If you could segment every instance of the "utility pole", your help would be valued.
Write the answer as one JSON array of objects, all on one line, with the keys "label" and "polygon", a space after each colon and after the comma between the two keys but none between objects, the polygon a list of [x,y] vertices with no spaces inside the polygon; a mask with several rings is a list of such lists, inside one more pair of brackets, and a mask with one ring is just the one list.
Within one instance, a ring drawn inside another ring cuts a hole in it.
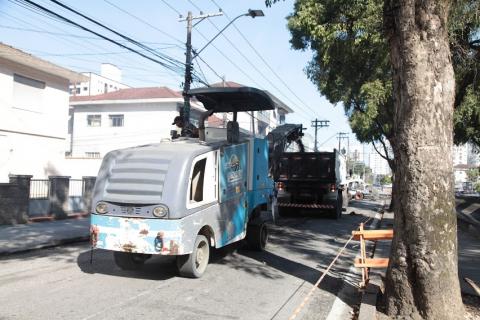
[{"label": "utility pole", "polygon": [[316,120],[312,120],[311,126],[315,128],[315,143],[314,148],[315,152],[318,152],[317,143],[318,143],[317,138],[317,134],[318,128],[328,127],[330,121],[328,120],[322,120],[314,119]]},{"label": "utility pole", "polygon": [[187,127],[190,121],[190,98],[188,95],[188,91],[190,90],[190,86],[192,79],[191,73],[192,63],[192,47],[191,43],[192,21],[193,17],[191,12],[189,11],[186,18],[187,24],[187,31],[186,54],[186,63],[185,76],[182,95],[184,99],[183,114],[183,119],[184,127]]},{"label": "utility pole", "polygon": [[[348,148],[349,146],[349,140],[348,133],[342,132],[338,132],[338,134],[337,138],[339,142],[338,145],[338,149],[340,153],[341,149],[341,140],[343,139],[347,139],[348,143]],[[348,150],[347,152],[347,159],[348,157]]]},{"label": "utility pole", "polygon": [[210,14],[202,14],[202,12],[200,16],[193,16],[191,12],[189,11],[186,18],[180,17],[178,21],[180,22],[187,21],[187,31],[186,52],[185,73],[185,77],[184,81],[182,94],[184,99],[183,113],[183,117],[184,127],[186,127],[190,121],[190,98],[188,94],[192,80],[192,45],[191,41],[192,27],[192,21],[194,20],[201,19],[197,24],[206,18],[223,15],[223,12],[214,13]]}]

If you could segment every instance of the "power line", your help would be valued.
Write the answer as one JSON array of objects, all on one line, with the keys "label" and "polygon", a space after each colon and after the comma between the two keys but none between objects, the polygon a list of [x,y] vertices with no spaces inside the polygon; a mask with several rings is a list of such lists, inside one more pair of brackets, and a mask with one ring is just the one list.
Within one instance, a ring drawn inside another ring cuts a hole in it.
[{"label": "power line", "polygon": [[[64,42],[68,48],[74,46],[91,51],[98,51],[99,49],[108,50],[103,46],[92,42],[87,39],[82,41],[76,41],[73,39],[64,38],[62,34],[54,35],[50,34],[47,30],[24,20],[4,12],[0,12],[5,18],[10,20],[17,25],[25,25],[36,29],[45,32],[46,36],[53,38],[58,41]],[[123,57],[123,54],[118,54],[116,64],[125,69],[132,69],[150,72],[152,72],[153,68],[147,69],[129,65],[132,61],[132,57],[127,58]],[[43,26],[49,26],[54,29],[64,31],[64,28],[61,29],[52,24],[47,21],[44,21],[43,18],[51,19],[51,16],[40,15],[38,11],[34,11],[35,17],[30,16],[26,13],[22,11],[22,17],[26,17],[32,20],[36,19]],[[59,58],[86,62],[90,63],[94,63],[97,65],[103,62],[98,60],[86,59],[78,57],[61,57]],[[173,77],[176,78],[180,76],[176,73],[168,69],[163,69]],[[26,52],[39,52],[41,57],[44,54],[51,54],[48,52],[44,52],[36,50],[31,50],[27,49]],[[79,71],[88,71],[85,67],[78,67]],[[132,77],[130,78],[135,80],[145,82],[145,80],[140,80]],[[94,39],[103,40],[103,39],[95,37]],[[28,11],[32,11],[33,9],[28,8]],[[26,8],[20,4],[19,7]],[[120,61],[125,61],[120,65]],[[155,62],[154,66],[159,66]],[[124,75],[124,77],[129,78],[129,77]]]},{"label": "power line", "polygon": [[[206,61],[199,56],[198,55],[194,58],[197,59],[198,59],[204,63],[220,80],[223,80],[223,77],[218,74]],[[199,66],[200,68],[200,65]]]},{"label": "power line", "polygon": [[180,18],[182,15],[182,13],[169,4],[167,1],[163,0],[160,0],[171,9],[176,12],[179,16]]},{"label": "power line", "polygon": [[[248,45],[267,67],[292,95],[297,98],[297,100],[301,102],[304,106],[314,113],[316,112],[308,105],[293,91],[291,89],[288,85],[275,71],[270,65],[263,57],[258,51],[244,35],[238,27],[233,22],[233,26]],[[231,19],[225,11],[223,11],[225,15],[226,18],[230,21],[232,20]],[[216,0],[211,0],[218,8],[222,10],[222,8],[214,1]]]},{"label": "power line", "polygon": [[[286,99],[293,105],[297,104],[294,102],[287,96],[267,77],[248,59],[245,55],[226,35],[222,33],[221,35],[243,58],[262,78],[266,81],[281,95]],[[203,10],[191,1],[193,0],[188,0],[196,9],[201,11]],[[218,30],[220,30],[216,24],[209,20],[210,24],[216,28]],[[309,121],[308,117],[304,117],[305,120]],[[305,112],[305,109],[301,111]],[[197,31],[199,31],[197,27]]]},{"label": "power line", "polygon": [[[183,66],[183,63],[164,54],[158,53],[151,48],[113,29],[103,24],[68,6],[57,0],[49,0],[67,10],[72,12],[89,21],[99,26],[132,43],[146,50],[160,58],[170,62],[174,65],[179,65]],[[31,1],[29,0],[20,0],[23,1]]]},{"label": "power line", "polygon": [[[114,7],[122,12],[139,21],[154,29],[172,39],[184,45],[183,41],[182,41],[175,37],[160,29],[146,21],[138,17],[127,11],[107,0],[102,0],[105,2]],[[164,1],[163,1],[166,5],[170,6],[169,4]],[[178,11],[177,12],[180,14]]]},{"label": "power line", "polygon": [[[53,35],[54,36],[60,36],[76,38],[82,39],[99,40],[105,40],[100,38],[96,37],[83,36],[75,34],[58,32],[54,32],[43,30],[17,27],[5,25],[0,25],[0,28],[21,31],[36,33]],[[149,42],[143,41],[141,42],[145,44],[158,45],[164,45],[169,47],[161,48],[156,48],[159,49],[163,49],[176,47],[180,47],[179,45],[170,43],[156,42]],[[115,40],[119,42],[123,42],[125,40],[116,39]]]},{"label": "power line", "polygon": [[93,34],[105,40],[135,53],[149,60],[161,65],[166,68],[179,73],[178,67],[173,66],[146,55],[132,48],[122,44],[117,41],[110,38],[92,30],[77,23],[67,18],[44,7],[32,1],[28,0],[14,0],[15,2],[20,3],[25,2],[35,7],[38,11],[42,12],[47,13],[54,18],[59,19],[68,23],[83,30]]}]

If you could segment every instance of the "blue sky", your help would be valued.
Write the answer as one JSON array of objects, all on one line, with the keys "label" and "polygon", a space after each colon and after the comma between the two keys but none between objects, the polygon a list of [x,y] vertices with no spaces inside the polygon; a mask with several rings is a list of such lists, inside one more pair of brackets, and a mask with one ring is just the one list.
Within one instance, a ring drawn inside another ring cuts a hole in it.
[{"label": "blue sky", "polygon": [[[200,10],[206,13],[219,12],[219,4],[225,15],[204,20],[193,29],[192,38],[193,47],[199,49],[233,18],[250,9],[262,9],[266,16],[257,18],[243,17],[238,20],[200,54],[201,58],[206,62],[194,61],[195,67],[199,74],[203,73],[209,83],[220,82],[220,77],[246,85],[268,90],[294,109],[295,113],[287,117],[287,123],[303,123],[309,134],[314,135],[311,119],[330,120],[330,127],[320,129],[318,141],[322,149],[330,150],[339,145],[335,137],[337,132],[351,132],[341,105],[334,106],[318,93],[317,89],[306,77],[304,70],[313,53],[291,50],[289,41],[290,37],[285,18],[293,11],[293,1],[282,1],[267,9],[263,1],[177,0],[141,0],[137,1],[117,0],[91,0],[77,1],[63,0],[62,2],[90,17],[173,58],[184,62],[184,44],[186,37],[186,23],[178,21],[179,12],[185,16],[189,10],[195,15],[200,15]],[[99,73],[100,64],[105,61],[116,65],[123,70],[123,82],[134,87],[165,86],[178,90],[183,80],[181,75],[170,71],[156,64],[76,28],[37,13],[19,5],[14,1],[0,0],[0,41],[75,71]],[[70,13],[48,0],[34,0],[35,2],[114,39],[119,38]],[[351,133],[350,146],[360,145]]]}]

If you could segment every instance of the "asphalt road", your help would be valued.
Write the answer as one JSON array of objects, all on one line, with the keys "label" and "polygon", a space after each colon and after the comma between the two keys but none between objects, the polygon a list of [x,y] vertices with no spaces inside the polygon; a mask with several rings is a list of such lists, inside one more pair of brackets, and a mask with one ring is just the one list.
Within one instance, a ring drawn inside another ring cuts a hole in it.
[{"label": "asphalt road", "polygon": [[[96,250],[91,265],[89,245],[81,244],[34,251],[29,253],[13,255],[0,259],[0,319],[171,319],[287,319],[297,307],[348,238],[351,231],[369,216],[373,216],[380,204],[363,201],[352,205],[339,221],[309,215],[281,218],[273,228],[266,252],[254,252],[243,249],[238,244],[213,252],[206,274],[200,279],[186,279],[177,276],[174,260],[168,257],[156,257],[149,260],[141,271],[122,271],[114,264],[111,252]],[[341,301],[334,304],[347,306],[342,310],[336,310],[348,319],[352,306],[358,303],[358,294],[352,294],[359,275],[352,273],[351,263],[358,250],[358,245],[353,242],[313,295],[311,300],[302,310],[297,319],[327,319],[339,291],[350,293],[340,295]]]}]

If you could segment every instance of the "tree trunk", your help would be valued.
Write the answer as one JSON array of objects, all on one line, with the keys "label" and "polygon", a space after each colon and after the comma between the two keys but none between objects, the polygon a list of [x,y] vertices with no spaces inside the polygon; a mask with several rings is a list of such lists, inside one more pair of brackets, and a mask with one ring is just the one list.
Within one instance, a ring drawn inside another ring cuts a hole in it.
[{"label": "tree trunk", "polygon": [[451,63],[447,31],[447,18],[450,2],[429,0],[385,0],[384,24],[390,46],[394,86],[394,128],[396,144],[394,149],[396,165],[395,179],[396,189],[394,235],[389,267],[387,271],[386,295],[387,313],[392,317],[410,319],[463,319],[464,310],[461,298],[458,276],[456,216],[454,210],[452,156],[452,124],[454,96],[454,75]]}]

